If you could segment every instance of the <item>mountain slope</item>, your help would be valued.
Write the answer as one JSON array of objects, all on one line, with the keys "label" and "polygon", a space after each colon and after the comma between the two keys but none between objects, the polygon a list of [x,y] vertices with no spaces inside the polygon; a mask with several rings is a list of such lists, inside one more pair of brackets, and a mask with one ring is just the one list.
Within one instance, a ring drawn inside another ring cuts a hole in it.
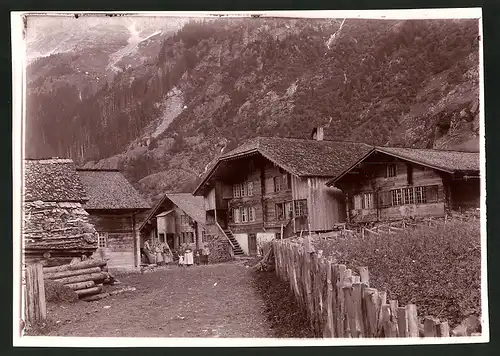
[{"label": "mountain slope", "polygon": [[[124,69],[91,94],[79,100],[77,90],[64,87],[50,95],[38,94],[28,101],[29,121],[38,121],[39,133],[49,148],[33,143],[31,154],[46,155],[49,150],[60,156],[70,156],[88,167],[119,167],[151,198],[165,190],[189,190],[206,167],[221,151],[233,148],[243,140],[258,135],[306,137],[316,125],[328,126],[334,138],[360,141],[380,145],[388,144],[421,147],[451,147],[476,140],[479,132],[478,97],[478,23],[474,20],[395,21],[310,19],[222,19],[209,21],[190,21],[174,34],[163,39],[154,55],[150,51],[141,65]],[[64,124],[64,129],[51,136],[50,132]],[[61,65],[62,61],[56,60],[51,67]],[[142,50],[137,47],[136,56],[141,56]]]}]

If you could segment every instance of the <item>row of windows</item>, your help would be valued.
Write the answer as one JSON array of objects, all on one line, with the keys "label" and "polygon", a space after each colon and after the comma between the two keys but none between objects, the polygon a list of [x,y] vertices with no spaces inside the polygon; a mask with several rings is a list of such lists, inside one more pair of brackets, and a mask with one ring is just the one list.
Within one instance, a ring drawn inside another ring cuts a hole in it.
[{"label": "row of windows", "polygon": [[[254,182],[244,182],[246,183],[236,184],[233,185],[233,197],[236,198],[249,196],[253,196],[254,192]],[[286,191],[291,189],[291,174],[283,174],[273,178],[273,186],[274,192]]]},{"label": "row of windows", "polygon": [[230,216],[230,219],[235,223],[239,223],[254,222],[256,214],[255,213],[255,207],[251,206],[253,207],[243,207],[235,208],[231,209],[232,216],[232,220]]},{"label": "row of windows", "polygon": [[[402,205],[430,203],[438,201],[438,185],[433,185],[429,186],[424,186],[401,188],[386,191],[378,192],[378,206],[381,207],[398,206]],[[354,209],[374,209],[375,207],[374,192],[369,192],[367,193],[359,194],[354,196]]]},{"label": "row of windows", "polygon": [[253,182],[245,182],[247,183],[237,184],[233,185],[233,197],[237,198],[238,197],[254,196],[253,195]]},{"label": "row of windows", "polygon": [[[275,204],[275,220],[284,220],[292,218],[294,215],[294,208],[295,210],[295,217],[303,216],[307,216],[307,200],[303,199],[304,200],[300,200],[281,202]],[[230,220],[234,223],[241,223],[254,222],[256,219],[256,209],[254,205],[250,207],[244,207],[234,208],[230,210]]]}]

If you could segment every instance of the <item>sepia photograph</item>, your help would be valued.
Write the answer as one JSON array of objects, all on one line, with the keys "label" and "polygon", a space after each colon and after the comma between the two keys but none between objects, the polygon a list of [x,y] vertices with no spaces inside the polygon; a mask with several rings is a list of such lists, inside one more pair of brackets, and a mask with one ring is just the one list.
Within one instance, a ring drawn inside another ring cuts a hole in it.
[{"label": "sepia photograph", "polygon": [[14,229],[13,346],[237,346],[378,345],[482,343],[490,341],[486,273],[486,192],[484,132],[482,16],[480,8],[423,10],[220,12],[154,12],[12,13]]}]

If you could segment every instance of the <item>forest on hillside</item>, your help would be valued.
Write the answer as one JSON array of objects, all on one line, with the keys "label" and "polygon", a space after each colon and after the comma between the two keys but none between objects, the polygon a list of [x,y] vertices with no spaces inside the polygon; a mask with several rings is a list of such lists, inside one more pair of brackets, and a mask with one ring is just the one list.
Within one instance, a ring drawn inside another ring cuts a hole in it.
[{"label": "forest on hillside", "polygon": [[[163,42],[158,52],[145,65],[120,72],[109,81],[98,86],[95,93],[82,96],[78,81],[66,82],[61,80],[75,68],[56,55],[44,64],[45,74],[28,88],[28,156],[68,156],[81,163],[119,157],[116,161],[134,182],[169,169],[184,171],[183,189],[189,189],[207,163],[215,157],[221,140],[231,149],[246,139],[258,135],[274,135],[306,138],[314,126],[328,126],[334,138],[359,141],[379,145],[392,144],[421,147],[432,147],[464,118],[469,122],[477,115],[479,41],[477,20],[410,20],[254,19],[191,21]],[[159,135],[150,134],[170,109],[173,89],[183,101],[179,112]],[[143,137],[150,141],[146,148],[138,148]],[[180,188],[173,184],[160,187]],[[472,128],[467,139],[475,135]]]}]

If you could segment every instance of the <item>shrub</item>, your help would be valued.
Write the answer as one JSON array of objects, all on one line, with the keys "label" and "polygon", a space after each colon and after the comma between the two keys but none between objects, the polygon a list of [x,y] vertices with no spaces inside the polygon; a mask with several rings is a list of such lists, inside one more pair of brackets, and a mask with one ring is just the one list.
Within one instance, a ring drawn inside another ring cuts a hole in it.
[{"label": "shrub", "polygon": [[340,238],[333,240],[322,240],[317,242],[316,248],[323,250],[325,255],[333,256],[337,263],[346,264],[348,268],[355,270],[360,266],[368,266],[370,274],[370,285],[375,288],[388,291],[388,299],[397,299],[401,305],[415,302],[420,316],[430,315],[449,321],[451,325],[456,325],[469,315],[481,315],[481,258],[480,227],[478,221],[464,222],[442,223],[436,226],[406,230],[396,234],[384,235],[370,235],[363,238]]}]

